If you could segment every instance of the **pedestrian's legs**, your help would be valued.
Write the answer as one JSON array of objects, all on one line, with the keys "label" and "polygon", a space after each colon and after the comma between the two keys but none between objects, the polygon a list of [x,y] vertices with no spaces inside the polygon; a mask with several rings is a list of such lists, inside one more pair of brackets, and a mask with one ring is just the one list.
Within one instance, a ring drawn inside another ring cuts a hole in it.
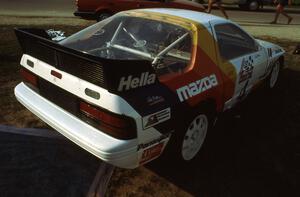
[{"label": "pedestrian's legs", "polygon": [[208,2],[208,6],[207,13],[210,13],[212,8],[212,6],[214,2],[214,0],[209,0]]},{"label": "pedestrian's legs", "polygon": [[259,6],[262,10],[264,4],[263,1],[264,0],[259,0]]},{"label": "pedestrian's legs", "polygon": [[287,24],[290,24],[293,18],[283,11],[280,13],[289,19],[288,20]]},{"label": "pedestrian's legs", "polygon": [[276,8],[275,18],[274,19],[271,23],[272,24],[276,24],[278,19],[279,15],[281,12],[283,8],[281,4],[278,4]]},{"label": "pedestrian's legs", "polygon": [[225,11],[225,10],[222,6],[220,2],[217,2],[216,4],[217,6],[221,11],[227,20],[229,18],[226,12]]},{"label": "pedestrian's legs", "polygon": [[284,11],[284,6],[283,6],[280,4],[278,4],[276,8],[276,12],[275,16],[274,21],[271,22],[271,24],[276,24],[280,13],[284,16],[288,18],[288,24],[290,24],[290,22],[291,22],[293,18],[286,13]]},{"label": "pedestrian's legs", "polygon": [[285,12],[284,11],[283,9],[281,12],[281,14],[288,18],[288,23],[286,24],[290,24],[290,22],[291,22],[293,18],[290,16]]}]

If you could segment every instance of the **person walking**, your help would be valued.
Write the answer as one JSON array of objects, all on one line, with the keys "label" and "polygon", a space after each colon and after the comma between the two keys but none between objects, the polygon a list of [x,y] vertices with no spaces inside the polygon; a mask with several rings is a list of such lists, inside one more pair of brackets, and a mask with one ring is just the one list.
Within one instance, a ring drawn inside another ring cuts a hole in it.
[{"label": "person walking", "polygon": [[276,7],[276,11],[274,20],[270,23],[272,24],[276,24],[279,16],[281,14],[286,17],[288,18],[288,20],[287,24],[290,24],[293,18],[287,14],[284,10],[284,7],[287,5],[291,6],[290,5],[292,4],[292,0],[279,0],[277,1],[278,5]]},{"label": "person walking", "polygon": [[213,4],[217,4],[216,5],[221,11],[227,20],[229,18],[226,12],[225,11],[224,7],[220,4],[222,4],[221,0],[209,0],[208,2],[208,6],[207,13],[211,13],[211,11]]}]

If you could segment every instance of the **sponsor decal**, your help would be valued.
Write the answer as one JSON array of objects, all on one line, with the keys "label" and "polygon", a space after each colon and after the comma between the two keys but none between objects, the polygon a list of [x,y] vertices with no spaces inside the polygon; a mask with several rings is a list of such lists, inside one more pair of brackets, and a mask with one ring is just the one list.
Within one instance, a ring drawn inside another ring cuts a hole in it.
[{"label": "sponsor decal", "polygon": [[170,137],[171,133],[170,131],[170,133],[162,135],[158,138],[151,141],[147,143],[141,144],[139,144],[137,149],[138,151],[142,149],[144,149],[148,147],[161,142],[166,139]]},{"label": "sponsor decal", "polygon": [[171,117],[171,109],[169,108],[162,110],[158,112],[148,115],[145,117],[143,117],[143,128],[146,129],[154,126],[170,119]]},{"label": "sponsor decal", "polygon": [[149,72],[145,72],[140,74],[142,75],[139,77],[134,77],[131,75],[127,77],[122,77],[119,84],[118,89],[118,91],[120,91],[132,89],[145,86],[148,85],[153,84],[155,83],[156,75],[154,74],[149,74]]},{"label": "sponsor decal", "polygon": [[213,75],[208,76],[191,83],[187,85],[177,89],[177,93],[180,101],[182,102],[188,99],[206,91],[218,85],[218,82],[215,74],[211,74]]},{"label": "sponsor decal", "polygon": [[140,161],[140,164],[143,164],[157,157],[161,154],[164,144],[164,142],[162,142],[149,148],[143,151],[142,157]]},{"label": "sponsor decal", "polygon": [[254,65],[253,67],[253,62],[254,62],[251,56],[250,55],[248,59],[244,58],[242,61],[241,68],[239,74],[239,83],[241,83],[251,78],[253,73]]},{"label": "sponsor decal", "polygon": [[147,103],[151,106],[165,101],[165,99],[163,97],[159,96],[151,96],[147,97]]}]

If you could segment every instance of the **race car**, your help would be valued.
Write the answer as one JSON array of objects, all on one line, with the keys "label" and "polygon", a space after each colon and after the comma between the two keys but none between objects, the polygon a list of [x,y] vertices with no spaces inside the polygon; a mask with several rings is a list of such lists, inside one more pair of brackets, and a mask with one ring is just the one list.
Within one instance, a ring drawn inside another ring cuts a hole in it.
[{"label": "race car", "polygon": [[31,111],[56,130],[75,143],[106,162],[122,168],[135,168],[160,156],[163,151],[170,152],[176,161],[183,163],[189,163],[197,158],[207,134],[212,128],[218,114],[233,107],[244,99],[260,84],[267,84],[268,88],[275,88],[281,69],[284,64],[284,50],[275,44],[255,39],[236,24],[228,20],[204,13],[175,9],[142,9],[122,12],[78,32],[58,42],[52,41],[48,34],[40,29],[16,29],[16,33],[24,54],[21,60],[21,73],[24,81],[15,87],[16,98]]}]

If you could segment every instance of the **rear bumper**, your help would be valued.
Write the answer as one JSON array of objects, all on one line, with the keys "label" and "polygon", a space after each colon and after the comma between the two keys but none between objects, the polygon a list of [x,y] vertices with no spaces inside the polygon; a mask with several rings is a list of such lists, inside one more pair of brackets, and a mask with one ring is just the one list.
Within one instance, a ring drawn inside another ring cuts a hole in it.
[{"label": "rear bumper", "polygon": [[78,11],[78,10],[74,12],[74,15],[78,17],[81,17],[85,19],[96,19],[97,17],[97,16],[96,12],[81,11]]},{"label": "rear bumper", "polygon": [[113,165],[123,168],[134,168],[138,166],[138,162],[137,139],[127,140],[120,140],[112,137],[87,124],[71,114],[37,94],[23,83],[19,83],[15,88],[15,95],[19,102],[21,103],[33,113],[56,130],[69,139],[78,145],[99,158]]}]

